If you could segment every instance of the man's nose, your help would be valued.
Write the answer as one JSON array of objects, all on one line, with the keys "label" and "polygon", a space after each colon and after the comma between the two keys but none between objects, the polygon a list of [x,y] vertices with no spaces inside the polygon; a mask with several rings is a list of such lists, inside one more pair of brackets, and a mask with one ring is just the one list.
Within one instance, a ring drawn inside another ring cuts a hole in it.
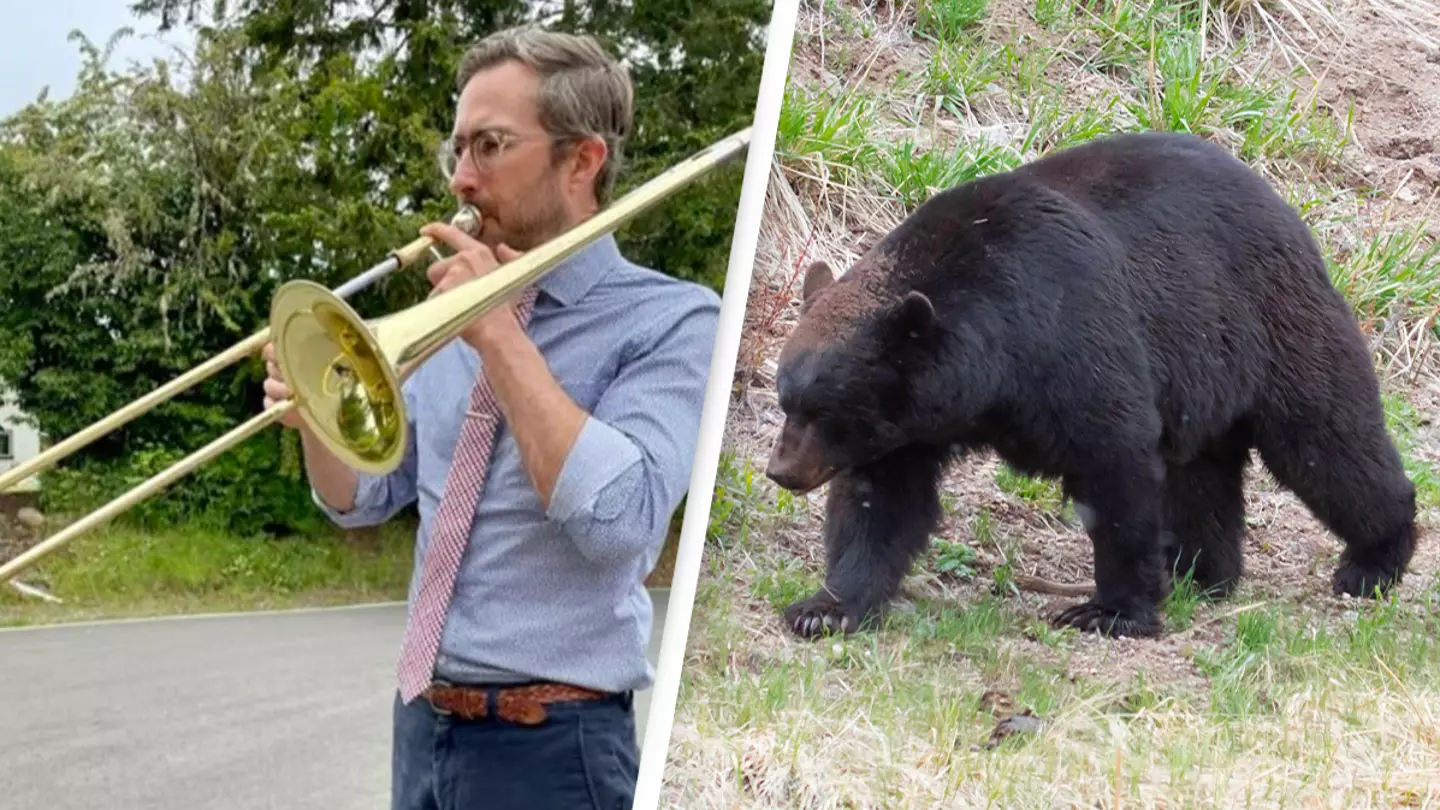
[{"label": "man's nose", "polygon": [[464,164],[450,180],[450,190],[453,196],[458,199],[465,200],[473,199],[478,193],[480,185],[472,169],[463,168]]},{"label": "man's nose", "polygon": [[457,163],[449,184],[452,195],[460,199],[472,199],[481,189],[480,178],[467,151]]}]

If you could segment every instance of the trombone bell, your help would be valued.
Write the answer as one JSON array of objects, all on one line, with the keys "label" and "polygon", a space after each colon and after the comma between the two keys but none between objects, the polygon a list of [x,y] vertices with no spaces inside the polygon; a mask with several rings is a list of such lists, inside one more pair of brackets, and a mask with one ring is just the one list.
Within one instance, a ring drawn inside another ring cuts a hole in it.
[{"label": "trombone bell", "polygon": [[305,421],[322,439],[325,445],[351,468],[379,475],[394,469],[402,459],[408,438],[401,384],[377,342],[374,333],[346,302],[322,286],[306,281],[295,281],[281,287],[272,303],[272,323],[277,360]]}]

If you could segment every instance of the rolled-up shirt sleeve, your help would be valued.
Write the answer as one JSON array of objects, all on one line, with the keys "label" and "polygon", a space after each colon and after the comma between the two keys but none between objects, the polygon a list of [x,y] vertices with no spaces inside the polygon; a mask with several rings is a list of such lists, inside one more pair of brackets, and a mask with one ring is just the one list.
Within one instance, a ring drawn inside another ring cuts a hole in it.
[{"label": "rolled-up shirt sleeve", "polygon": [[[387,521],[415,500],[417,496],[417,456],[413,419],[401,464],[394,471],[382,476],[357,472],[357,485],[353,503],[350,509],[341,511],[326,503],[312,485],[311,494],[313,502],[333,523],[342,528],[358,528],[378,525]],[[409,384],[403,388],[407,406],[407,416],[413,417],[414,405]]]},{"label": "rolled-up shirt sleeve", "polygon": [[669,319],[623,366],[590,414],[566,460],[552,493],[546,516],[558,522],[587,558],[601,563],[622,560],[657,551],[675,508],[688,488],[718,321],[719,298],[706,288],[697,288],[678,318]]}]

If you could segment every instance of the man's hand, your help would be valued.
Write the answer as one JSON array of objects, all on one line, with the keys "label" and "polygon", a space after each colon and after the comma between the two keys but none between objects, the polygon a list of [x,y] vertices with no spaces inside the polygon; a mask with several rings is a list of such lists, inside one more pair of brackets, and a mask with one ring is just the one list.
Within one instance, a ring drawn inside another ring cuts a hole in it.
[{"label": "man's hand", "polygon": [[[266,362],[267,376],[262,386],[265,393],[264,406],[266,410],[290,398],[291,393],[275,358],[274,343],[267,343],[264,348],[263,355]],[[292,429],[302,429],[305,424],[298,409],[293,409],[280,420],[279,424]]]},{"label": "man's hand", "polygon": [[[348,467],[326,447],[306,424],[298,409],[293,409],[280,419],[280,425],[300,431],[302,452],[308,479],[315,490],[326,503],[344,512],[353,508],[357,482],[356,473]],[[291,397],[291,392],[276,361],[273,343],[267,343],[263,351],[268,372],[262,387],[265,393],[264,406],[268,409]]]},{"label": "man's hand", "polygon": [[[517,258],[520,253],[502,244],[495,253],[487,246],[455,227],[444,223],[433,223],[422,228],[421,233],[443,242],[455,250],[455,254],[432,264],[427,271],[427,277],[432,285],[431,297],[488,274],[501,264]],[[461,337],[478,350],[487,344],[492,345],[521,330],[513,301],[508,299],[478,318],[461,333]]]},{"label": "man's hand", "polygon": [[[461,335],[479,354],[509,428],[513,433],[525,468],[544,508],[548,508],[553,490],[571,448],[588,418],[553,376],[543,356],[521,326],[513,302],[506,301],[475,320]],[[458,229],[441,223],[422,227],[422,232],[454,248],[458,253],[431,266],[428,275],[436,293],[456,287],[493,271],[499,264],[513,260],[522,254],[501,244],[495,252]]]}]

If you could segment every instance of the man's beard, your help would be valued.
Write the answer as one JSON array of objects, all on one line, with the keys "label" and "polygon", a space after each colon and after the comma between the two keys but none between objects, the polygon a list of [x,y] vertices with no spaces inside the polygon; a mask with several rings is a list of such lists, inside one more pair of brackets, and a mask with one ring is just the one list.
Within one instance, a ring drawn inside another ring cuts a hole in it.
[{"label": "man's beard", "polygon": [[569,226],[569,218],[554,177],[550,176],[534,193],[525,195],[517,204],[504,212],[503,216],[496,216],[492,209],[481,203],[476,203],[482,215],[481,240],[493,248],[502,243],[518,251],[528,251],[557,236]]}]

